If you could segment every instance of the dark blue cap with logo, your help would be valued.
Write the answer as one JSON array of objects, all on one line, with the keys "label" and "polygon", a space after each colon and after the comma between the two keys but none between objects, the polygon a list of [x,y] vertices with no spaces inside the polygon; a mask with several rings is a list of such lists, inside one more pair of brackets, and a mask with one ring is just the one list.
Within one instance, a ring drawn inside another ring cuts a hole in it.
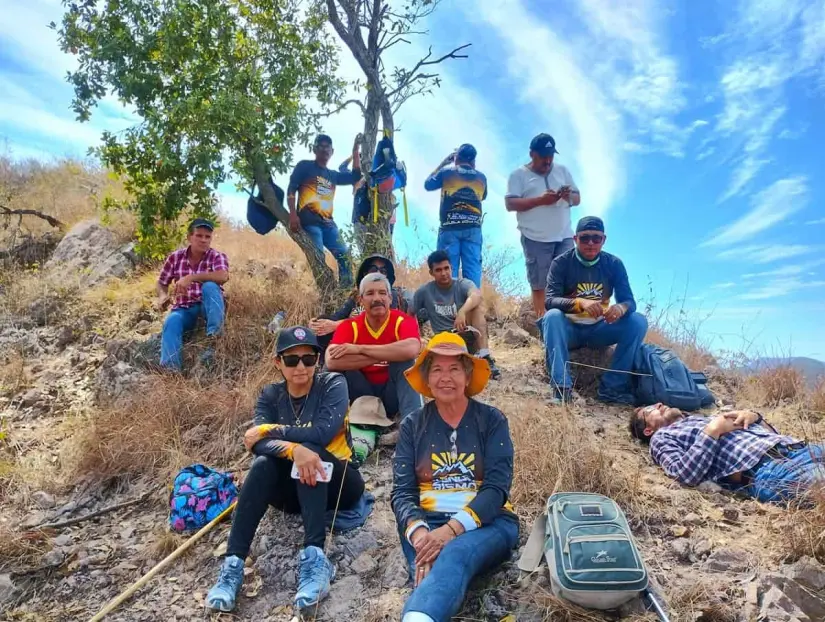
[{"label": "dark blue cap with logo", "polygon": [[314,142],[314,146],[316,147],[324,143],[328,143],[332,147],[332,140],[330,136],[325,134],[319,134],[316,138]]},{"label": "dark blue cap with logo", "polygon": [[530,151],[536,153],[542,157],[546,157],[558,153],[556,147],[556,143],[553,137],[545,133],[541,133],[533,138],[530,144]]},{"label": "dark blue cap with logo", "polygon": [[310,346],[318,352],[321,351],[317,338],[314,332],[308,328],[303,326],[294,326],[280,330],[276,343],[276,354],[279,355],[292,348],[302,345]]},{"label": "dark blue cap with logo", "polygon": [[190,224],[188,230],[191,234],[193,232],[198,228],[205,228],[211,231],[215,230],[214,229],[214,224],[212,221],[205,218],[195,218]]},{"label": "dark blue cap with logo", "polygon": [[576,233],[579,233],[583,231],[596,231],[604,233],[605,231],[604,223],[601,218],[594,216],[587,216],[579,219],[576,229]]},{"label": "dark blue cap with logo", "polygon": [[477,151],[475,147],[469,143],[465,143],[458,148],[456,152],[456,159],[462,161],[469,162],[475,160],[477,155]]}]

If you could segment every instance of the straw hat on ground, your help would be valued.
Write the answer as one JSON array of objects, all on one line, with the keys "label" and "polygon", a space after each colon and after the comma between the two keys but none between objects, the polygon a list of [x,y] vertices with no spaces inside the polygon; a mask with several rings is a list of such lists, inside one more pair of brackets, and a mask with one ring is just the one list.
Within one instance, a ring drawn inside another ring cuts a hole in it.
[{"label": "straw hat on ground", "polygon": [[405,375],[412,388],[417,392],[426,397],[433,398],[432,394],[427,383],[427,379],[421,376],[421,366],[429,353],[451,356],[464,356],[473,363],[473,369],[469,383],[465,392],[467,396],[471,397],[481,392],[486,386],[490,377],[490,370],[488,362],[484,359],[473,356],[469,353],[464,339],[456,333],[443,332],[434,336],[418,356],[414,365],[405,371]]}]

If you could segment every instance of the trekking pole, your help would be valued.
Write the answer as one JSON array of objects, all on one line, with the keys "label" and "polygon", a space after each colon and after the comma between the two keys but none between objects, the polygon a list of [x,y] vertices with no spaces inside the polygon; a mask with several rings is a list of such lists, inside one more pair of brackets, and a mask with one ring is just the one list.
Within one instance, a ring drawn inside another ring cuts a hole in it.
[{"label": "trekking pole", "polygon": [[670,622],[668,615],[661,604],[657,600],[652,590],[649,588],[642,593],[643,601],[647,606],[646,608],[654,611],[661,622]]},{"label": "trekking pole", "polygon": [[111,601],[98,613],[89,622],[98,622],[128,599],[137,591],[179,557],[232,512],[236,505],[236,500],[225,510],[192,536],[174,551],[156,565],[140,579]]}]

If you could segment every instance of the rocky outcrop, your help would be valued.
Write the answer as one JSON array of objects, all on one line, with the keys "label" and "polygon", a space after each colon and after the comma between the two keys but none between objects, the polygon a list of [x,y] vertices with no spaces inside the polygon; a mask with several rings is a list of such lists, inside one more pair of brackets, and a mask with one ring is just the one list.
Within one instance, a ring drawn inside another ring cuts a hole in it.
[{"label": "rocky outcrop", "polygon": [[64,237],[58,245],[45,267],[50,270],[81,274],[84,285],[91,286],[99,285],[110,278],[123,278],[134,268],[138,260],[133,243],[121,244],[116,235],[111,231],[95,221],[84,221],[74,226]]}]

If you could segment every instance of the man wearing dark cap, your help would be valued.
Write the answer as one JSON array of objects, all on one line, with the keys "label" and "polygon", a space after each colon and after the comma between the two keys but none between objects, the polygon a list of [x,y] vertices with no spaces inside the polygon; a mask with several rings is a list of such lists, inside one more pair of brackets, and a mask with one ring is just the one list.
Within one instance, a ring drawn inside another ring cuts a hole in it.
[{"label": "man wearing dark cap", "polygon": [[335,192],[337,185],[352,185],[361,179],[360,162],[360,134],[354,142],[352,153],[352,171],[330,170],[327,165],[334,152],[331,137],[321,133],[315,140],[314,147],[315,160],[303,160],[298,163],[292,173],[287,192],[287,201],[290,213],[290,228],[296,232],[302,227],[322,256],[325,248],[331,252],[339,265],[339,279],[341,287],[351,287],[352,277],[348,249],[341,238],[339,230],[333,218],[333,205]]},{"label": "man wearing dark cap", "polygon": [[532,292],[532,303],[537,318],[541,318],[544,311],[545,287],[550,266],[554,258],[573,247],[573,234],[571,226],[571,207],[580,204],[580,194],[568,169],[563,165],[554,162],[554,156],[557,152],[555,140],[548,133],[535,136],[530,144],[530,163],[519,168],[510,175],[505,200],[506,209],[516,215],[526,262],[527,274]]},{"label": "man wearing dark cap", "polygon": [[[165,320],[162,332],[160,365],[178,371],[182,368],[181,353],[184,333],[194,329],[199,317],[204,316],[206,320],[206,333],[211,342],[220,332],[223,324],[225,307],[222,286],[229,280],[229,267],[226,255],[211,248],[211,243],[214,225],[209,219],[197,218],[188,227],[188,247],[174,252],[166,259],[157,283],[157,308],[164,309],[171,301],[172,310]],[[209,359],[215,353],[211,344],[202,355],[202,359]],[[174,281],[174,287],[170,296],[169,287]]]},{"label": "man wearing dark cap", "polygon": [[473,281],[477,287],[481,288],[482,266],[482,202],[487,196],[487,181],[484,174],[475,169],[476,149],[470,144],[464,144],[442,161],[425,182],[425,189],[430,192],[441,188],[440,227],[437,242],[437,249],[446,251],[450,259],[453,278],[459,278],[459,266],[463,277]]},{"label": "man wearing dark cap", "polygon": [[[636,304],[624,265],[618,257],[602,251],[606,238],[604,224],[600,217],[583,217],[577,225],[574,248],[563,253],[554,260],[548,274],[545,305],[546,309],[541,325],[546,352],[546,363],[556,402],[568,402],[572,394],[572,382],[569,367],[569,350],[584,347],[601,348],[616,344],[610,371],[603,373],[598,393],[599,400],[634,405],[629,374],[637,351],[646,334],[647,322],[646,317],[636,311]],[[616,300],[611,306],[611,297]]]}]

